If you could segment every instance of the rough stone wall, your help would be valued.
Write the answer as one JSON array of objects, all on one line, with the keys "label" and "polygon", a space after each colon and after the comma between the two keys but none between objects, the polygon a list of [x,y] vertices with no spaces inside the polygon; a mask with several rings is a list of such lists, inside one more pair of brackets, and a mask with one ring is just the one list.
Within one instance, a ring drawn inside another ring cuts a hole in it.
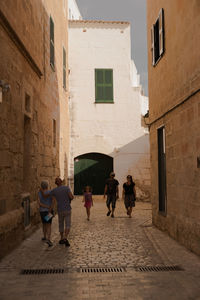
[{"label": "rough stone wall", "polygon": [[[150,130],[151,170],[152,189],[151,194],[153,209],[153,223],[161,229],[167,231],[170,235],[195,253],[200,254],[200,242],[199,238],[200,234],[200,190],[199,186],[200,174],[200,170],[196,159],[200,156],[200,96],[199,92],[200,80],[200,53],[197,49],[200,47],[199,31],[200,21],[199,17],[200,9],[200,5],[199,1],[177,1],[164,1],[160,0],[153,1],[147,1],[148,9],[148,43],[149,69],[150,123],[152,123]],[[157,130],[162,125],[165,125],[166,141],[165,139],[166,149],[167,204],[165,216],[159,213],[158,186],[158,153]],[[164,8],[165,26],[165,54],[154,68],[151,64],[151,50],[150,29],[152,25],[156,20],[160,8]]]},{"label": "rough stone wall", "polygon": [[[200,133],[198,129],[200,126],[200,96],[196,95],[192,99],[181,106],[166,117],[153,125],[150,132],[151,164],[152,189],[151,193],[153,209],[153,223],[161,229],[166,231],[174,238],[191,250],[200,255],[200,242],[199,238],[200,234],[200,188],[199,184],[200,178],[200,170],[197,166],[197,159],[200,155]],[[167,216],[158,213],[158,177],[157,144],[157,127],[165,123],[166,137],[166,158],[167,180]]]},{"label": "rough stone wall", "polygon": [[[63,89],[62,72],[62,46],[64,46],[67,54],[67,22],[62,5],[55,7],[55,1],[27,1],[21,0],[11,1],[1,0],[0,29],[0,55],[1,59],[0,66],[0,79],[11,85],[10,91],[3,93],[3,100],[0,104],[0,222],[0,257],[4,255],[34,229],[34,224],[38,223],[39,219],[37,204],[37,194],[40,181],[44,179],[48,180],[52,188],[54,184],[54,177],[60,175],[67,177],[68,135],[68,91]],[[54,19],[55,35],[55,71],[50,67],[49,32],[49,21],[50,13]],[[22,193],[30,193],[30,224],[28,228],[24,228],[24,210],[22,206]],[[56,142],[53,146],[53,119],[56,120]],[[68,77],[67,79],[67,90],[68,88]]]},{"label": "rough stone wall", "polygon": [[[167,1],[163,0],[147,0],[147,23],[148,45],[148,57],[149,65],[148,69],[149,79],[149,95],[150,117],[150,123],[152,121],[180,102],[188,96],[199,87],[200,67],[199,69],[200,54],[197,50],[200,45],[199,31],[200,21],[199,17],[200,9],[200,4],[198,0],[193,0],[189,1],[185,0],[171,0]],[[151,39],[151,27],[156,21],[161,8],[165,9],[164,10],[165,50],[166,50],[162,58],[155,67],[152,66]]]}]

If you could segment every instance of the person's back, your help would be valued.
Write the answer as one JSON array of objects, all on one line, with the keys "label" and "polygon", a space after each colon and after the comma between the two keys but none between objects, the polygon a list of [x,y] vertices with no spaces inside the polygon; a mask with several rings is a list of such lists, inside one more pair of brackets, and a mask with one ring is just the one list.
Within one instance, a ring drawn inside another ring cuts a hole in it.
[{"label": "person's back", "polygon": [[112,195],[116,195],[117,189],[118,184],[119,184],[117,180],[113,178],[108,178],[106,182],[107,188],[107,194]]},{"label": "person's back", "polygon": [[116,204],[116,199],[118,199],[119,192],[118,188],[119,182],[113,177],[115,177],[115,173],[113,172],[110,173],[110,178],[107,179],[104,191],[104,198],[107,193],[107,199],[106,203],[108,208],[108,211],[107,216],[109,216],[111,212],[110,206],[112,202],[112,212],[111,217],[114,217],[114,212]]},{"label": "person's back", "polygon": [[51,191],[51,195],[55,197],[57,202],[57,206],[58,212],[63,211],[70,211],[71,209],[71,200],[69,196],[70,190],[71,189],[67,186],[62,185],[55,188]]},{"label": "person's back", "polygon": [[[55,184],[58,186],[51,191],[51,195],[56,199],[57,204],[58,216],[59,230],[61,237],[61,241],[60,239],[59,244],[65,244],[66,246],[70,246],[70,244],[67,238],[70,231],[71,223],[71,201],[74,197],[69,187],[63,185],[63,181],[61,178],[57,177],[55,180]],[[65,230],[64,228],[65,225]]]},{"label": "person's back", "polygon": [[[52,204],[52,197],[50,196],[46,198],[44,197],[43,196],[41,191],[39,191],[38,195],[41,203],[46,206],[51,206]],[[41,212],[45,212],[47,211],[48,213],[48,208],[43,206],[40,206],[39,209]],[[47,190],[43,192],[45,193],[43,194],[48,194],[49,196],[50,192],[51,191]]]}]

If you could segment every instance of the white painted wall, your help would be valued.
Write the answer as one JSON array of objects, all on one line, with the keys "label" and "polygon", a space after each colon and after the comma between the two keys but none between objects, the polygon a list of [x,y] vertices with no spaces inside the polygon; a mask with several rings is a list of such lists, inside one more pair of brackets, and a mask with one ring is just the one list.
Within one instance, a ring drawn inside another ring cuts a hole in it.
[{"label": "white painted wall", "polygon": [[[134,63],[131,59],[130,25],[126,23],[123,24],[119,23],[83,21],[71,21],[69,24],[69,65],[70,73],[69,77],[70,97],[71,133],[70,144],[70,171],[71,182],[73,179],[73,162],[74,158],[82,154],[93,152],[103,153],[114,157],[114,167],[116,175],[122,185],[128,173],[133,172],[134,179],[142,181],[141,175],[142,171],[135,172],[135,167],[140,168],[140,162],[144,159],[147,164],[145,168],[149,169],[149,147],[148,136],[141,124],[141,114],[144,97],[141,93],[141,88],[136,68]],[[113,68],[114,96],[114,104],[104,103],[95,103],[95,68]],[[135,147],[133,143],[139,139],[145,140],[140,146]],[[150,184],[149,178],[146,184]]]},{"label": "white painted wall", "polygon": [[82,19],[82,17],[76,2],[75,0],[68,0],[68,19],[71,20],[78,20]]}]

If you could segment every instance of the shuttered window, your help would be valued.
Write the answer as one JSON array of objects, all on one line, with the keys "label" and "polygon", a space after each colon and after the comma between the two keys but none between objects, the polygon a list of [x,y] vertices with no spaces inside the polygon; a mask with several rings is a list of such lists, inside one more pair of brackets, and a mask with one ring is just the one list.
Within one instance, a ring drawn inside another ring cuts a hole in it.
[{"label": "shuttered window", "polygon": [[159,15],[156,21],[153,25],[151,29],[151,42],[152,60],[152,65],[155,66],[160,59],[164,52],[164,11],[162,8],[159,13]]},{"label": "shuttered window", "polygon": [[95,69],[95,102],[100,103],[112,103],[114,99],[113,98],[113,70],[111,69]]},{"label": "shuttered window", "polygon": [[63,48],[63,88],[66,89],[66,51],[64,47]]},{"label": "shuttered window", "polygon": [[55,56],[54,41],[54,23],[52,17],[50,17],[50,64],[54,69],[55,65]]}]

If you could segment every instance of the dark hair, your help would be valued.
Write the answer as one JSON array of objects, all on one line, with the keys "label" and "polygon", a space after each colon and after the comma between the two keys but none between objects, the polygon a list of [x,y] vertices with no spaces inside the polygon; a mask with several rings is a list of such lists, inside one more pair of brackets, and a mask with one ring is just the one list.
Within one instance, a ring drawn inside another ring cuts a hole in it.
[{"label": "dark hair", "polygon": [[87,185],[87,186],[84,187],[83,192],[86,192],[86,189],[89,188],[89,192],[92,192],[92,187]]},{"label": "dark hair", "polygon": [[133,180],[131,175],[129,175],[128,174],[127,179],[130,178],[130,179],[133,184]]}]

